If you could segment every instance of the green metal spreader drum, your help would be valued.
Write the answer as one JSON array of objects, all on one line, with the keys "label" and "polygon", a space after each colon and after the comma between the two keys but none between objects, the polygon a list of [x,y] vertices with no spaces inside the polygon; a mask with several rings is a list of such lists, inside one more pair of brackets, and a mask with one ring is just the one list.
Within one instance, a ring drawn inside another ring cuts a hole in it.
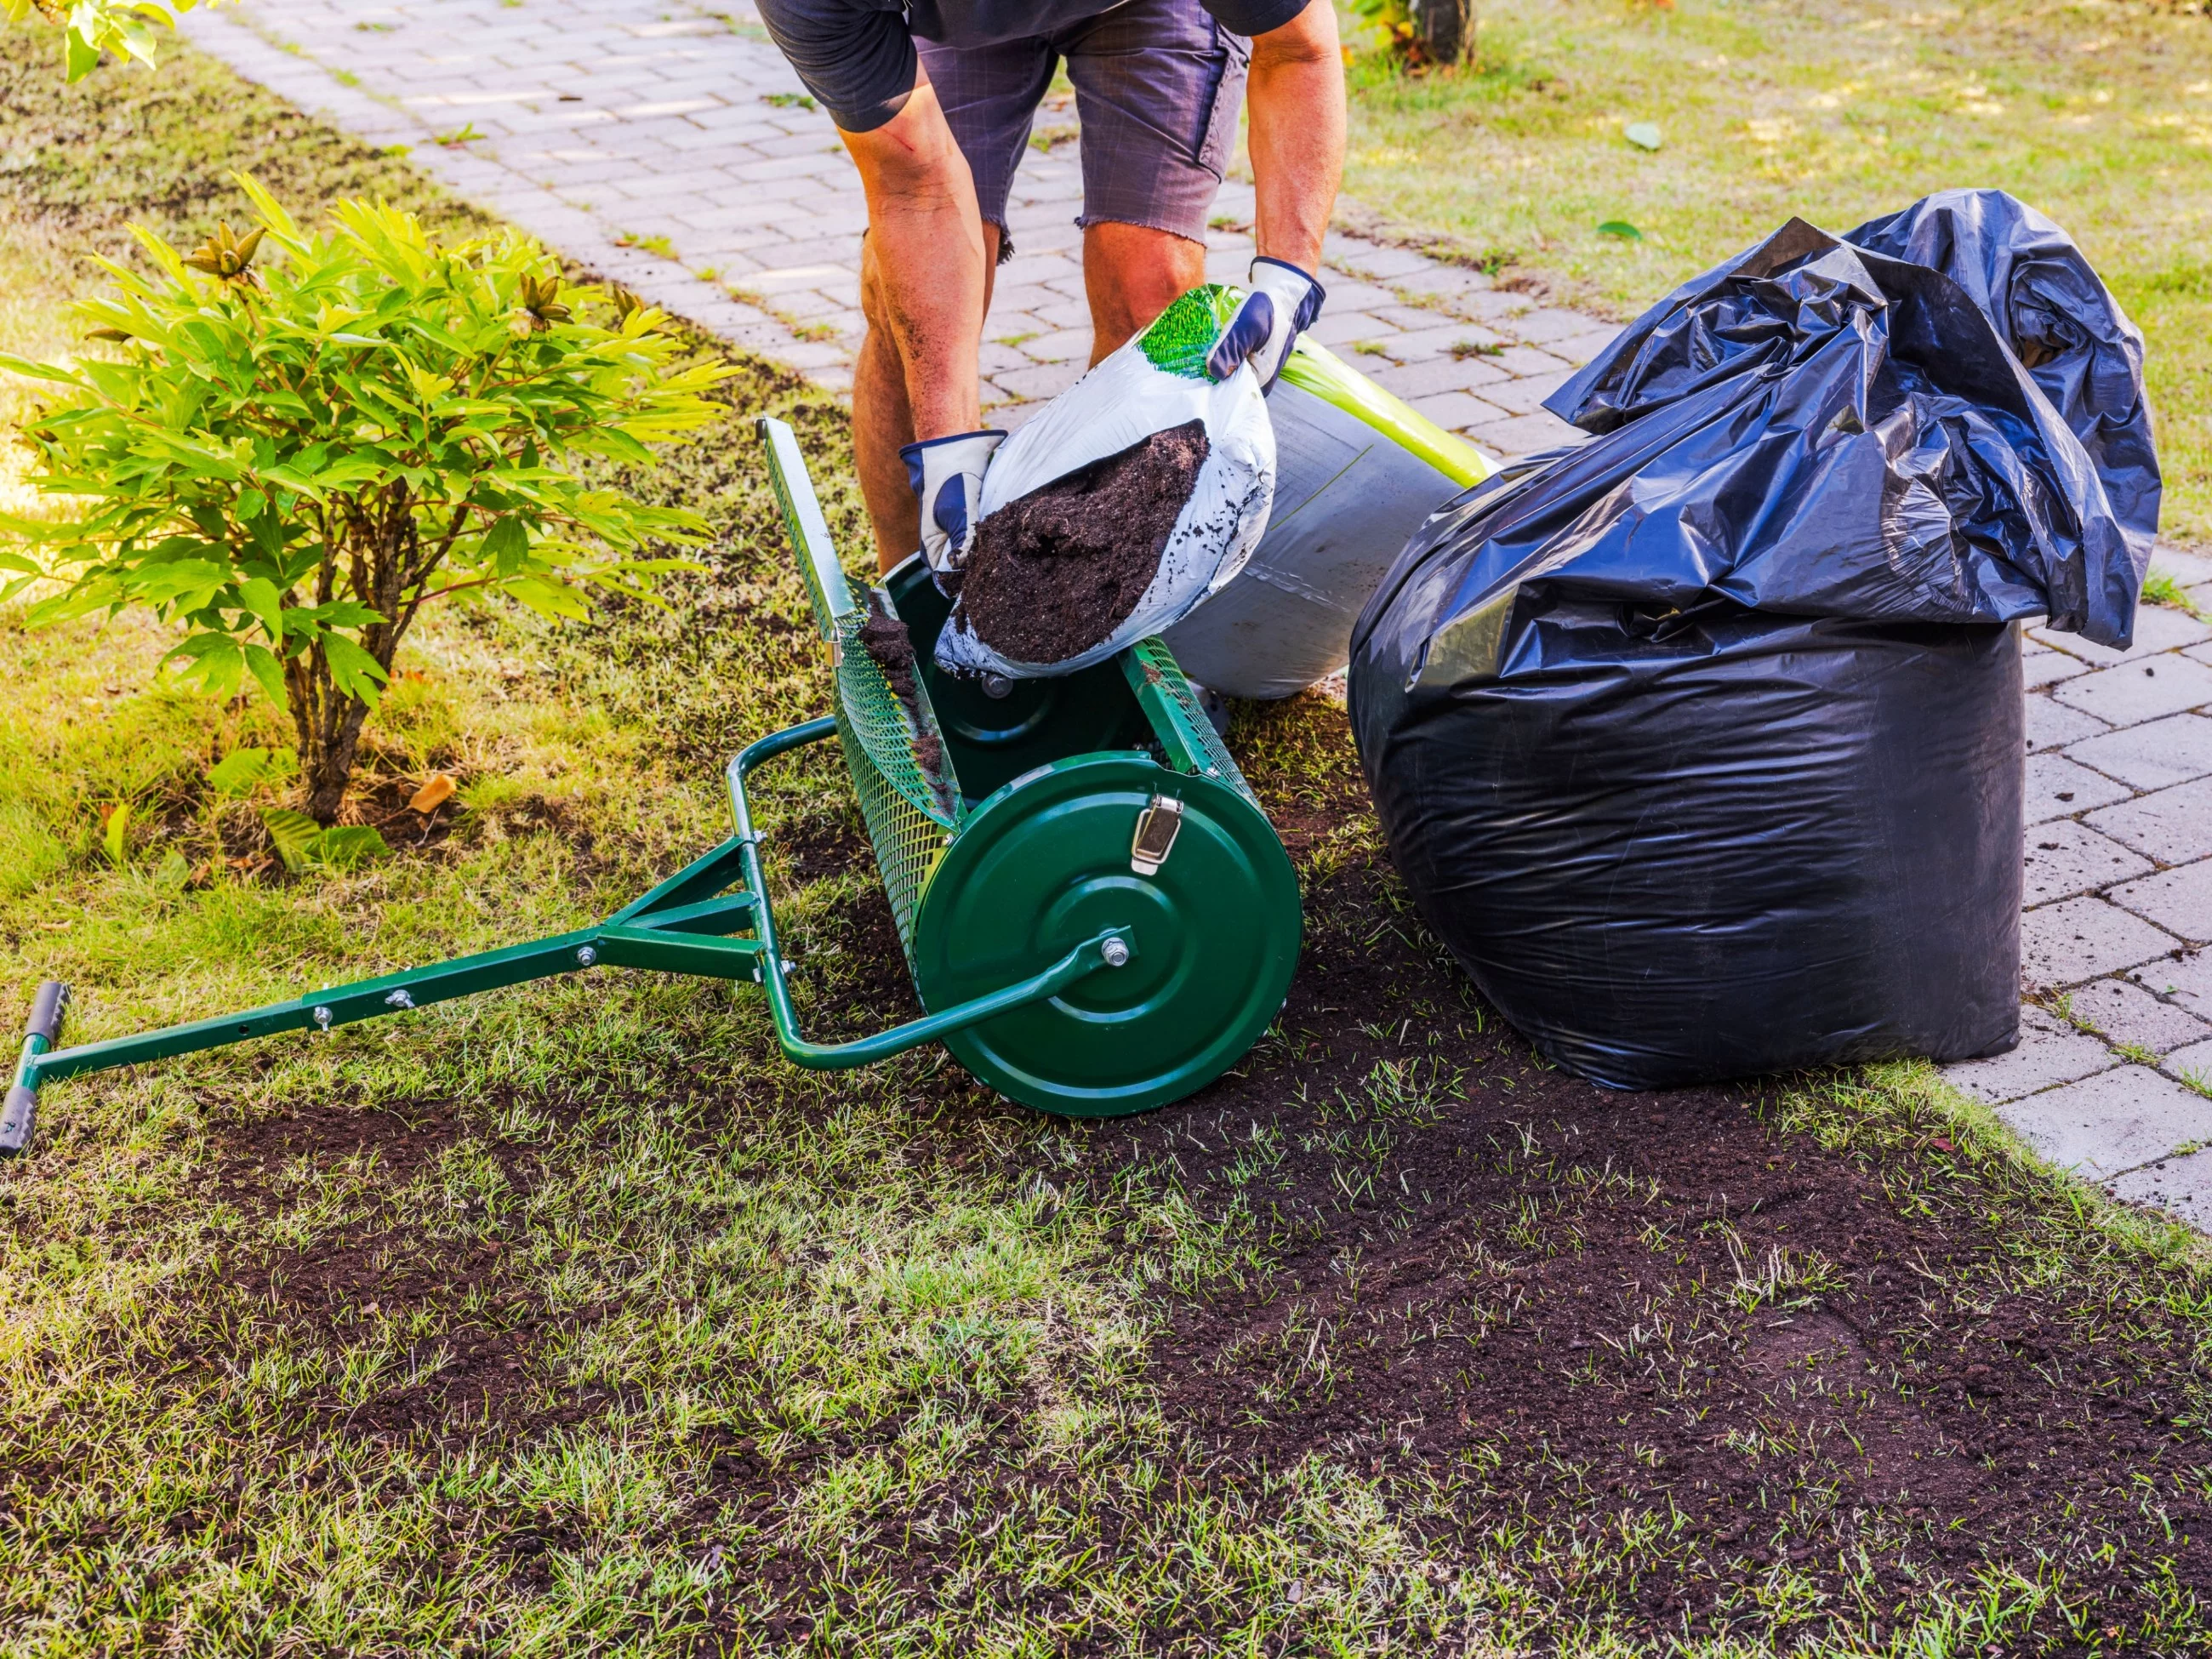
[{"label": "green metal spreader drum", "polygon": [[[1218,1076],[1247,1053],[1283,1004],[1302,930],[1297,882],[1282,846],[1165,646],[1146,639],[1110,661],[1064,678],[1016,682],[957,679],[937,671],[929,651],[948,609],[918,556],[859,600],[843,574],[790,428],[761,421],[772,477],[832,665],[836,712],[753,743],[728,768],[735,834],[605,922],[559,936],[323,991],[235,1015],[74,1048],[58,1047],[67,988],[42,985],[0,1124],[0,1156],[27,1146],[40,1085],[63,1078],[290,1030],[319,1030],[535,977],[608,965],[700,974],[760,984],[785,1055],[817,1070],[861,1066],[931,1041],[942,1042],[978,1079],[1011,1098],[1056,1115],[1103,1115],[1137,1112],[1185,1097]],[[799,1032],[745,789],[750,774],[776,756],[833,737],[840,744],[925,1016],[848,1043],[814,1043]],[[902,696],[860,641],[872,612],[902,620],[916,647],[912,696]]]}]

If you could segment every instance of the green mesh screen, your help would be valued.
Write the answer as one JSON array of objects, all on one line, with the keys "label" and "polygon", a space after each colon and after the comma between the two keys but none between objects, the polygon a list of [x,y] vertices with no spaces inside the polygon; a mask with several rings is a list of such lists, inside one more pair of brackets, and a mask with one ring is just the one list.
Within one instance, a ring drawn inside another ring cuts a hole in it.
[{"label": "green mesh screen", "polygon": [[1228,783],[1257,807],[1257,799],[1190,689],[1189,684],[1168,647],[1157,637],[1146,638],[1130,648],[1127,672],[1173,764],[1187,762],[1199,772]]},{"label": "green mesh screen", "polygon": [[1238,301],[1230,289],[1218,284],[1207,284],[1191,289],[1177,299],[1140,337],[1140,348],[1149,362],[1164,372],[1188,379],[1204,379],[1205,366],[1223,327]]},{"label": "green mesh screen", "polygon": [[898,930],[911,964],[913,920],[926,887],[961,819],[958,797],[942,766],[926,767],[916,751],[916,738],[927,735],[941,757],[944,749],[923,690],[917,686],[918,719],[894,693],[880,669],[858,641],[866,612],[853,611],[836,619],[839,648],[836,716],[844,753]]}]

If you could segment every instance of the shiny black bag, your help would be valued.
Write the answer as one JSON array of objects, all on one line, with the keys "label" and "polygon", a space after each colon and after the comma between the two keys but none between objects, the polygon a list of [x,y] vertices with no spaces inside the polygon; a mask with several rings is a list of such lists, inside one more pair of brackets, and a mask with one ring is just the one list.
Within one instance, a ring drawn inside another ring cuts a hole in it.
[{"label": "shiny black bag", "polygon": [[[1396,862],[1427,920],[1492,1002],[1548,1055],[1603,1084],[1640,1088],[1914,1054],[1946,1060],[2005,1049],[2017,1040],[2023,731],[2017,623],[2038,614],[2103,643],[2125,644],[2156,512],[2157,474],[2142,406],[2140,340],[2100,285],[2014,283],[1993,244],[2033,244],[2048,269],[2057,227],[1995,193],[1949,192],[1869,227],[1867,248],[1796,222],[1656,306],[1547,405],[1599,437],[1511,470],[1448,504],[1409,544],[1361,617],[1352,642],[1351,709],[1364,767]],[[2044,325],[2035,374],[2019,352],[2019,316],[2065,318],[2070,336]],[[1948,269],[1879,251],[1887,246],[1934,254]],[[2039,309],[2008,296],[2057,295]]]}]

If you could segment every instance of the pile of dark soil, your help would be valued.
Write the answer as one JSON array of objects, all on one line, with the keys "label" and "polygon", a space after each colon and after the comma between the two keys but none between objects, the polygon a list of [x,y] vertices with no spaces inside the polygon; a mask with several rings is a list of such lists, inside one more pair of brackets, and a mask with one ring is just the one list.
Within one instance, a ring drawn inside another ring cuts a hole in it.
[{"label": "pile of dark soil", "polygon": [[1103,641],[1131,614],[1156,574],[1162,554],[1209,452],[1203,422],[1194,421],[1162,431],[1004,506],[981,520],[960,587],[960,605],[973,634],[1000,655],[1017,662],[1046,664],[1066,660]]},{"label": "pile of dark soil", "polygon": [[916,693],[915,651],[906,624],[896,617],[874,611],[862,626],[858,636],[864,651],[882,669],[886,682],[906,709],[914,726],[914,751],[925,773],[933,777],[944,770],[941,740],[922,722]]}]

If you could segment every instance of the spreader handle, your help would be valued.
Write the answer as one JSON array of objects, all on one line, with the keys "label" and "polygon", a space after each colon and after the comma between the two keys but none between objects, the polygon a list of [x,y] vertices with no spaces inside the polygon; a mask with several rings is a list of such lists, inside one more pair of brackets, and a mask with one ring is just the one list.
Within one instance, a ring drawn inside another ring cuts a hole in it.
[{"label": "spreader handle", "polygon": [[0,1108],[0,1158],[18,1156],[28,1148],[35,1127],[36,1087],[35,1060],[58,1045],[69,988],[60,981],[44,981],[34,994],[18,1067],[6,1096],[4,1108]]},{"label": "spreader handle", "polygon": [[1133,931],[1125,925],[1109,927],[1067,951],[1058,961],[1027,979],[866,1037],[835,1044],[812,1042],[801,1034],[787,987],[744,785],[749,772],[774,756],[836,734],[836,718],[823,718],[778,732],[751,744],[731,762],[727,775],[745,884],[754,897],[753,922],[763,984],[781,1048],[790,1061],[813,1070],[845,1069],[875,1062],[1050,997],[1094,972],[1119,969],[1134,958]]}]

